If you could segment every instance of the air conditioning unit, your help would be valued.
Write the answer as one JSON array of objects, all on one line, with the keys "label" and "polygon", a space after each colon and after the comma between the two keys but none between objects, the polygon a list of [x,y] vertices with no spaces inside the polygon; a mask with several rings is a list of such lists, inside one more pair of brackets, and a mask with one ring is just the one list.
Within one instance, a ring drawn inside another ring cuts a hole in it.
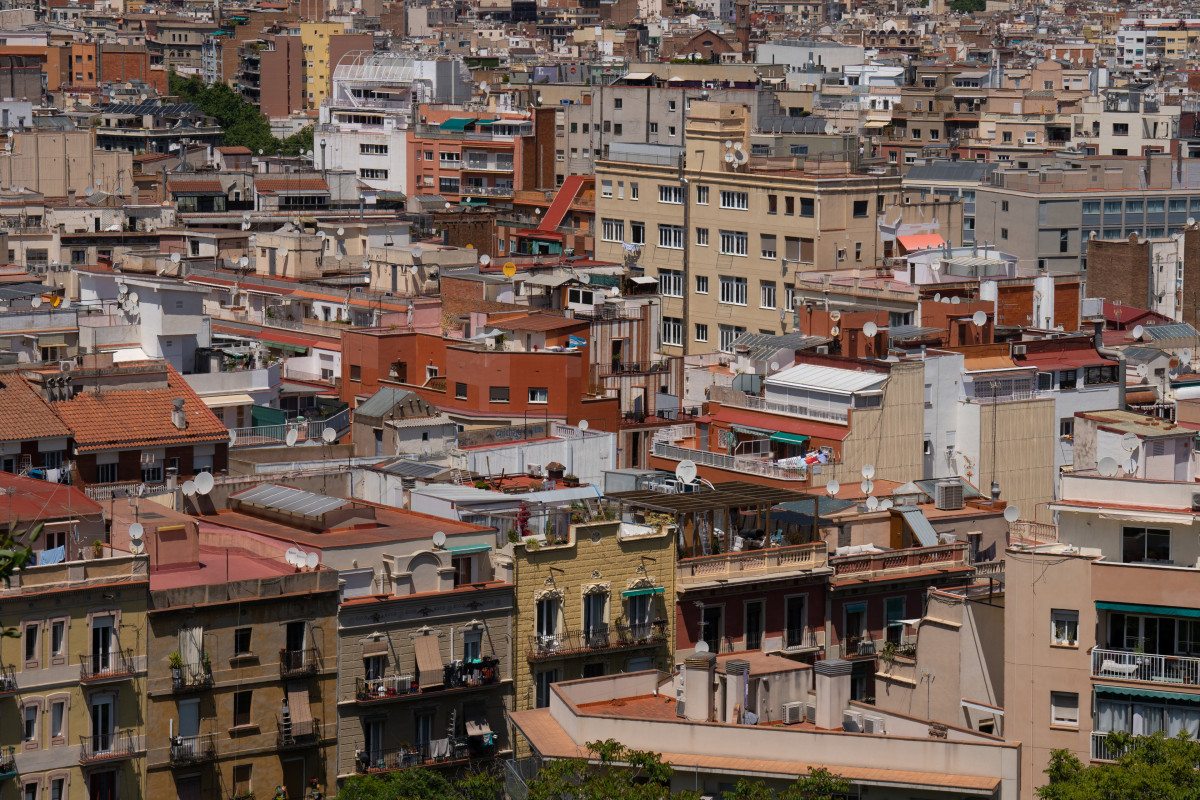
[{"label": "air conditioning unit", "polygon": [[958,542],[956,535],[951,533],[939,533],[938,538],[939,544],[947,545],[950,544],[954,544]]},{"label": "air conditioning unit", "polygon": [[73,371],[75,367],[75,362],[70,360],[64,361],[59,361],[59,370],[63,373]]},{"label": "air conditioning unit", "polygon": [[1012,354],[1021,356],[1026,355],[1027,351],[1027,345],[1023,344],[1014,344],[1012,348]]},{"label": "air conditioning unit", "polygon": [[801,702],[786,703],[782,706],[783,714],[783,722],[786,724],[797,724],[803,722],[805,717],[805,703]]},{"label": "air conditioning unit", "polygon": [[885,734],[884,718],[878,717],[867,716],[863,719],[865,727],[865,732],[869,734]]},{"label": "air conditioning unit", "polygon": [[843,730],[847,732],[863,732],[863,716],[860,712],[850,711],[844,711],[843,716]]},{"label": "air conditioning unit", "polygon": [[541,464],[531,463],[527,465],[527,472],[530,477],[541,477],[543,473],[543,468]]},{"label": "air conditioning unit", "polygon": [[821,345],[816,348],[816,353],[825,355],[829,354],[829,349],[828,345]]},{"label": "air conditioning unit", "polygon": [[816,703],[805,703],[805,720],[809,723],[815,724],[816,716]]},{"label": "air conditioning unit", "polygon": [[397,693],[406,694],[411,692],[413,681],[413,676],[409,675],[398,676],[396,680],[397,686]]},{"label": "air conditioning unit", "polygon": [[940,510],[960,510],[964,507],[963,486],[957,481],[939,481],[935,488],[935,507]]}]

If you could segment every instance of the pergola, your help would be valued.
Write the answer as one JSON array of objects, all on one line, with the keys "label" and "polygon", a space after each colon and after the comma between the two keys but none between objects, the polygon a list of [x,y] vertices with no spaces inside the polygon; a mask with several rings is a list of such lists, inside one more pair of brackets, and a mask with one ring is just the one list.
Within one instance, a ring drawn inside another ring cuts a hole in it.
[{"label": "pergola", "polygon": [[[729,524],[729,517],[749,512],[764,520],[764,547],[771,547],[771,508],[777,504],[813,498],[811,493],[773,487],[747,482],[735,481],[711,485],[695,484],[695,490],[679,493],[666,493],[649,490],[639,490],[611,493],[605,499],[618,504],[622,520],[627,510],[640,510],[672,516],[681,533],[681,557],[711,555],[710,538],[715,530],[722,531],[721,550],[729,552],[735,526]],[[814,531],[818,521],[814,518]]]}]

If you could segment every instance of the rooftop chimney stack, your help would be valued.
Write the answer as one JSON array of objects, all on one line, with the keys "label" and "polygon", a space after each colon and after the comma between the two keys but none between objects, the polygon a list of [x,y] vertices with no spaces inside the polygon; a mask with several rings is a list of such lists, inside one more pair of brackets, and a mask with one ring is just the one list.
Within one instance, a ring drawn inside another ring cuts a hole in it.
[{"label": "rooftop chimney stack", "polygon": [[716,655],[711,652],[697,652],[684,661],[685,716],[690,721],[708,722],[714,720],[714,690]]},{"label": "rooftop chimney stack", "polygon": [[171,414],[172,424],[179,430],[185,430],[187,427],[186,413],[184,409],[185,400],[182,398],[177,398],[173,400],[173,408]]},{"label": "rooftop chimney stack", "polygon": [[852,663],[843,659],[830,659],[815,662],[813,666],[816,700],[816,710],[815,727],[827,730],[842,730],[843,714],[850,700],[851,677]]}]

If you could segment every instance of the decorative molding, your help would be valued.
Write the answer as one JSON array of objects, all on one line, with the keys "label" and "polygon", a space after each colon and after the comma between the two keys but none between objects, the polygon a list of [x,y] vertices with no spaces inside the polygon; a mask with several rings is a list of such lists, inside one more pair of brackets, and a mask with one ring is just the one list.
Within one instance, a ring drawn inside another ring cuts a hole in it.
[{"label": "decorative molding", "polygon": [[659,585],[654,576],[650,575],[643,575],[636,578],[627,580],[627,590],[654,588]]},{"label": "decorative molding", "polygon": [[556,600],[561,602],[564,598],[564,593],[562,589],[558,587],[542,588],[534,593],[534,598],[535,602],[539,602],[543,600]]},{"label": "decorative molding", "polygon": [[582,594],[586,596],[600,594],[607,595],[611,594],[611,582],[597,582],[591,583],[583,584],[582,590]]}]

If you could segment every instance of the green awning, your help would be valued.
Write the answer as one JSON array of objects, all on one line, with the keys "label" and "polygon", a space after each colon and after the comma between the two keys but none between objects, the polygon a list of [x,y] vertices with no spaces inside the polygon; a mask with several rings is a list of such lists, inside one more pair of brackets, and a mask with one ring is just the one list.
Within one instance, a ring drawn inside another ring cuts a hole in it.
[{"label": "green awning", "polygon": [[465,197],[460,200],[461,205],[473,206],[480,205],[478,206],[487,205],[488,201],[486,199],[480,198]]},{"label": "green awning", "polygon": [[263,344],[270,348],[283,350],[293,352],[299,355],[307,355],[309,347],[303,346],[269,340],[261,340]]},{"label": "green awning", "polygon": [[657,586],[659,587],[654,587],[626,590],[622,592],[622,597],[625,598],[663,594],[665,593],[665,587]]},{"label": "green awning", "polygon": [[802,445],[806,443],[810,440],[810,436],[795,434],[778,432],[771,435],[770,440],[774,442],[779,442],[794,445]]},{"label": "green awning", "polygon": [[489,127],[501,120],[490,120],[477,119],[475,122],[476,127]]},{"label": "green awning", "polygon": [[730,426],[734,431],[738,433],[754,436],[767,437],[772,437],[776,433],[770,430],[735,424]]},{"label": "green awning", "polygon": [[471,118],[450,118],[440,124],[439,129],[443,131],[464,131],[470,126],[474,124],[475,120]]},{"label": "green awning", "polygon": [[446,548],[447,551],[454,555],[465,555],[477,553],[488,552],[492,549],[490,544],[483,543],[483,544],[464,545],[452,546]]},{"label": "green awning", "polygon": [[1102,601],[1097,601],[1095,605],[1098,610],[1106,610],[1124,613],[1179,617],[1200,618],[1200,609],[1139,604],[1132,604]]},{"label": "green awning", "polygon": [[1094,686],[1097,693],[1113,695],[1174,701],[1181,702],[1200,703],[1200,695],[1190,693],[1138,688],[1123,686],[1098,685]]}]

